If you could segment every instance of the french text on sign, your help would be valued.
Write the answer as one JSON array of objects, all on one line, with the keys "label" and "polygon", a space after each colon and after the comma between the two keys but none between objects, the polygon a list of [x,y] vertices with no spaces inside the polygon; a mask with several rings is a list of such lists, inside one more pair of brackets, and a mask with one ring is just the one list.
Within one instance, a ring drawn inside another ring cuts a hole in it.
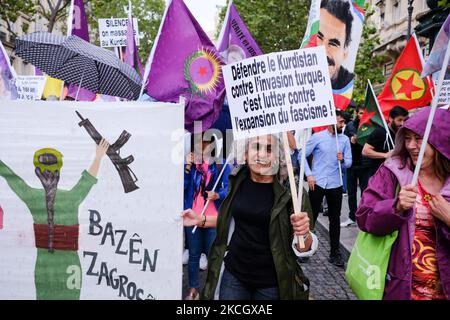
[{"label": "french text on sign", "polygon": [[275,53],[249,58],[223,67],[223,71],[235,138],[239,139],[266,134],[282,132],[332,124],[336,123],[334,102],[324,46]]}]

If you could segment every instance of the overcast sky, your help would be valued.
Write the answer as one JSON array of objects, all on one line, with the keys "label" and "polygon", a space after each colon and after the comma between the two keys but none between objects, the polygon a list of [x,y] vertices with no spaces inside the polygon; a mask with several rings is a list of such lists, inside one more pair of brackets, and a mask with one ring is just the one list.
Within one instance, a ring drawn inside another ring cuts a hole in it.
[{"label": "overcast sky", "polygon": [[[217,9],[216,6],[219,5],[225,6],[227,0],[183,0],[188,7],[191,12],[206,32],[210,31],[215,30],[215,22],[214,20],[217,13]],[[167,4],[170,0],[166,0]]]}]

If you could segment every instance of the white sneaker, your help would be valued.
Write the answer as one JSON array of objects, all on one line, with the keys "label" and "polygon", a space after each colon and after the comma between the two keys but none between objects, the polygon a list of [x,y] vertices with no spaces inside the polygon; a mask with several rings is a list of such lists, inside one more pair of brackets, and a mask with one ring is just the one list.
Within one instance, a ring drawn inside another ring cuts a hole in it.
[{"label": "white sneaker", "polygon": [[356,222],[352,220],[350,218],[348,219],[340,224],[340,225],[342,228],[345,227],[356,226]]},{"label": "white sneaker", "polygon": [[200,259],[199,266],[200,264],[200,269],[202,270],[206,270],[208,265],[208,263],[207,256],[203,253],[202,252]]},{"label": "white sneaker", "polygon": [[185,249],[183,252],[182,261],[183,265],[187,265],[189,260],[189,250]]}]

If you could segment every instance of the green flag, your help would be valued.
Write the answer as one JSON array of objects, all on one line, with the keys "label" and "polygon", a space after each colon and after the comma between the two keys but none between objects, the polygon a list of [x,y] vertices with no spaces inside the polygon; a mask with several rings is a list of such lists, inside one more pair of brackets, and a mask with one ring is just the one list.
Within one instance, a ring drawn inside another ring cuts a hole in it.
[{"label": "green flag", "polygon": [[366,89],[365,104],[365,111],[360,121],[357,133],[357,141],[360,145],[364,146],[370,135],[375,129],[377,126],[384,127],[383,122],[382,116],[379,110],[376,97],[369,82]]}]

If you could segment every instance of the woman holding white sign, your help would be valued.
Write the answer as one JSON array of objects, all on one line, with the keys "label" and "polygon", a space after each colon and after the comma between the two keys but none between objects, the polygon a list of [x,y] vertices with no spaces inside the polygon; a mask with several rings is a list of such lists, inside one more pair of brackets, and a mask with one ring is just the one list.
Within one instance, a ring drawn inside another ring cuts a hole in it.
[{"label": "woman holding white sign", "polygon": [[[304,275],[296,258],[313,255],[317,249],[318,239],[310,230],[309,216],[312,217],[312,212],[305,198],[302,206],[305,211],[297,215],[293,215],[292,198],[288,191],[279,181],[280,172],[284,164],[284,153],[278,135],[266,135],[249,139],[245,144],[245,164],[235,169],[229,176],[230,185],[227,196],[223,202],[218,217],[207,217],[203,222],[193,210],[184,210],[183,217],[185,226],[209,227],[217,225],[217,235],[210,252],[209,259],[208,274],[203,294],[203,299],[240,300],[309,299],[309,281]],[[305,248],[301,249],[297,243],[298,236],[304,236]]]}]

